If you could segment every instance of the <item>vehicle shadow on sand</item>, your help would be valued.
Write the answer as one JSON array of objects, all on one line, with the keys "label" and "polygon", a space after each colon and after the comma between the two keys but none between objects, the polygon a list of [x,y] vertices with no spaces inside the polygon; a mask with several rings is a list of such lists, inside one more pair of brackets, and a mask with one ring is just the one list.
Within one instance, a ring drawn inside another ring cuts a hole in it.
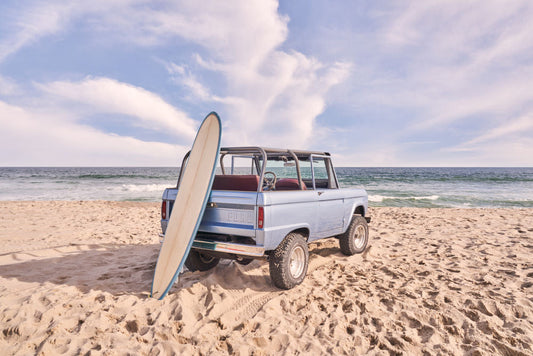
[{"label": "vehicle shadow on sand", "polygon": [[51,283],[59,285],[75,286],[82,292],[87,292],[91,289],[105,291],[116,295],[130,293],[137,294],[149,292],[151,280],[160,245],[128,245],[94,244],[92,245],[71,245],[33,251],[29,251],[7,254],[0,256],[0,276],[4,278],[14,278],[22,282],[35,283]]},{"label": "vehicle shadow on sand", "polygon": [[[0,277],[8,279],[13,278],[25,283],[50,283],[61,285],[74,286],[84,293],[94,290],[98,290],[116,295],[132,294],[141,297],[149,296],[156,263],[161,244],[136,245],[94,244],[92,245],[76,245],[62,246],[41,250],[12,253],[0,255]],[[268,271],[268,262],[261,260],[254,261],[248,265],[244,266],[232,261],[224,260],[212,270],[204,272],[191,272],[186,270],[180,274],[178,281],[171,289],[171,293],[183,288],[187,288],[196,283],[201,283],[207,286],[216,284],[226,289],[248,289],[264,292],[273,290]]]}]

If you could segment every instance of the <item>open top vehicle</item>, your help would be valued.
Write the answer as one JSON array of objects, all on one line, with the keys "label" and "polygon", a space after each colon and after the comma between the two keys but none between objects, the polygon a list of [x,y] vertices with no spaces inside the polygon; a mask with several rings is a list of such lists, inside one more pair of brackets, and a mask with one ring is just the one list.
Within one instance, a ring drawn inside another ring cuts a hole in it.
[{"label": "open top vehicle", "polygon": [[[208,270],[216,266],[221,258],[233,259],[242,264],[246,264],[257,258],[268,259],[272,282],[279,288],[289,289],[301,283],[307,272],[309,256],[308,243],[322,238],[335,237],[339,239],[341,251],[347,256],[363,252],[368,244],[368,197],[365,189],[340,189],[329,152],[251,147],[223,147],[220,151],[219,162],[210,197],[191,250],[185,264],[189,270]],[[163,194],[161,226],[164,234],[181,181],[181,172],[176,187],[166,189]],[[181,167],[187,166],[189,154],[185,154]]]}]

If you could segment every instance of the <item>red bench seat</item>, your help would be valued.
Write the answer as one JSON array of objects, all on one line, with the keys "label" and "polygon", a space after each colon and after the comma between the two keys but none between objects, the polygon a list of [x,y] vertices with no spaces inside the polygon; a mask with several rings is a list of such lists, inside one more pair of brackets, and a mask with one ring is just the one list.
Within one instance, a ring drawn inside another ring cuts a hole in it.
[{"label": "red bench seat", "polygon": [[212,190],[221,190],[244,191],[257,191],[259,184],[259,175],[216,175],[213,183]]},{"label": "red bench seat", "polygon": [[[216,175],[213,183],[212,190],[220,190],[243,191],[257,191],[260,177],[257,175]],[[300,190],[299,184],[297,179],[283,178],[276,182],[275,190],[279,191],[286,190]],[[308,189],[303,181],[303,190]]]}]

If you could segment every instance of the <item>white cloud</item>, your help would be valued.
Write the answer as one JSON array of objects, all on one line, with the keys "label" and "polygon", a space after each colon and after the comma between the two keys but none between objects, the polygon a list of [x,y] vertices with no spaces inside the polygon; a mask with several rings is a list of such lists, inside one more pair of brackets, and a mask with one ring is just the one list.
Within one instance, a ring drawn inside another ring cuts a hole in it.
[{"label": "white cloud", "polygon": [[[103,33],[108,37],[144,46],[166,45],[179,38],[206,49],[205,60],[196,54],[200,68],[221,74],[227,83],[221,92],[216,92],[185,64],[165,64],[175,77],[198,101],[222,103],[226,112],[224,141],[230,144],[258,144],[306,147],[316,125],[315,120],[325,110],[327,94],[330,88],[346,79],[349,72],[349,65],[345,63],[326,65],[297,51],[284,51],[279,48],[288,36],[288,17],[278,13],[278,2],[274,0],[233,1],[221,3],[213,0],[206,3],[183,1],[165,4],[142,1],[125,1],[104,6],[100,2],[92,3],[79,2],[66,6],[53,5],[37,7],[33,11],[44,19],[38,18],[33,32],[25,27],[13,38],[23,38],[12,52],[42,36],[58,32],[83,16],[93,30]],[[182,135],[190,135],[194,127],[184,114],[137,88],[106,79],[97,78],[75,83],[64,81],[40,85],[48,93],[73,101],[82,102],[102,111],[132,115],[140,119],[139,123],[181,130]]]},{"label": "white cloud", "polygon": [[[94,0],[90,1],[80,0],[72,0],[67,2],[59,0],[51,0],[44,2],[27,2],[23,1],[17,2],[11,8],[7,7],[2,9],[3,15],[0,19],[7,30],[0,40],[0,63],[8,57],[21,49],[38,41],[45,37],[66,31],[76,20],[84,19],[89,21],[94,27],[102,17],[114,18],[120,18],[115,15],[131,6],[141,6],[149,1],[143,0]],[[124,25],[128,22],[124,17]]]},{"label": "white cloud", "polygon": [[[429,2],[414,2],[399,8],[391,14],[383,33],[383,38],[391,45],[401,47],[408,47],[415,50],[423,47],[425,51],[433,53],[444,61],[455,59],[462,54],[477,55],[480,49],[491,49],[495,44],[500,43],[517,33],[521,33],[524,27],[532,27],[527,18],[532,9],[531,2],[527,0],[519,0],[503,4],[498,0],[477,0],[466,2],[442,0],[436,0]],[[519,47],[530,46],[530,44],[516,42]],[[511,53],[506,50],[500,53],[507,56]]]},{"label": "white cloud", "polygon": [[104,132],[79,122],[87,116],[96,113],[128,115],[132,125],[140,126],[178,137],[180,142],[191,143],[195,135],[197,123],[155,94],[141,88],[107,78],[87,78],[78,82],[59,81],[45,84],[35,84],[44,95],[33,100],[25,100],[33,104],[26,107],[16,106],[0,101],[0,125],[1,129],[0,150],[0,165],[9,166],[59,165],[76,166],[108,165],[123,166],[150,166],[159,165],[168,166],[180,164],[176,159],[187,151],[187,147],[157,142],[148,142],[141,139]]},{"label": "white cloud", "polygon": [[11,33],[0,41],[0,63],[8,56],[16,52],[26,45],[34,42],[40,38],[57,32],[65,25],[66,15],[69,12],[70,6],[47,5],[37,6],[36,7],[20,9],[19,13],[10,14],[14,17],[11,20],[12,29]]},{"label": "white cloud", "polygon": [[[138,11],[134,7],[121,14],[135,20],[138,31],[129,34],[132,41],[142,37],[146,38],[142,43],[152,43],[151,38],[165,39],[176,35],[209,50],[206,57],[195,54],[196,64],[205,70],[224,77],[226,84],[222,93],[214,92],[207,83],[203,83],[187,65],[172,63],[164,63],[167,69],[179,84],[185,86],[196,99],[207,103],[212,102],[223,103],[228,116],[224,118],[224,142],[231,145],[248,144],[276,146],[305,147],[309,145],[316,125],[316,117],[324,112],[329,89],[346,79],[350,71],[350,64],[342,62],[327,65],[296,51],[284,51],[279,48],[288,35],[288,18],[279,14],[277,1],[246,1],[195,3],[188,2],[166,8]],[[120,27],[121,20],[108,20]]]},{"label": "white cloud", "polygon": [[458,147],[459,150],[464,149],[468,150],[470,148],[481,143],[502,139],[511,143],[515,139],[514,134],[525,134],[533,140],[533,114],[529,113],[521,117],[508,121],[501,125],[491,129],[484,133],[466,142]]},{"label": "white cloud", "polygon": [[57,112],[53,114],[47,114],[42,112],[10,105],[0,100],[0,125],[2,129],[0,135],[0,166],[88,166],[102,165],[121,166],[169,166],[178,164],[177,155],[183,155],[186,151],[186,147],[156,142],[148,142],[130,137],[119,136],[102,132],[90,127],[71,122],[68,113]]},{"label": "white cloud", "polygon": [[216,97],[212,96],[209,90],[203,84],[199,82],[191,71],[183,65],[179,65],[175,63],[168,63],[164,61],[160,61],[164,65],[168,72],[171,76],[172,80],[179,85],[182,85],[189,90],[192,95],[188,96],[191,100],[199,99],[202,100],[216,100]]},{"label": "white cloud", "polygon": [[422,122],[419,127],[426,128],[492,112],[507,112],[532,100],[533,92],[529,90],[533,69],[531,65],[533,45],[533,4],[529,1],[519,1],[503,4],[499,1],[479,1],[466,2],[437,1],[412,3],[400,12],[383,33],[390,54],[409,59],[409,64],[402,64],[407,72],[405,76],[392,81],[389,94],[382,97],[388,103],[392,102],[424,109]]},{"label": "white cloud", "polygon": [[430,129],[436,126],[441,126],[452,123],[456,121],[465,120],[471,118],[484,120],[494,116],[502,118],[517,110],[521,110],[533,100],[533,93],[528,89],[531,87],[529,73],[533,74],[532,70],[522,68],[516,75],[508,75],[508,78],[500,79],[489,85],[485,85],[474,83],[466,84],[462,87],[457,87],[456,93],[448,93],[439,97],[430,96],[426,104],[426,115],[427,119],[423,119],[413,128],[422,129]]},{"label": "white cloud", "polygon": [[288,19],[277,12],[278,2],[271,0],[250,0],[246,1],[234,0],[222,2],[213,0],[201,2],[180,1],[152,6],[150,2],[146,2],[144,6],[134,6],[124,7],[120,12],[111,14],[106,12],[100,19],[101,26],[106,30],[110,28],[123,30],[119,34],[125,39],[148,45],[161,44],[176,36],[198,44],[206,48],[215,56],[224,62],[245,65],[244,69],[257,67],[267,55],[285,40],[288,30],[286,24]]},{"label": "white cloud", "polygon": [[326,106],[326,95],[329,89],[347,76],[350,67],[343,64],[338,64],[331,67],[326,67],[314,59],[310,59],[299,53],[274,52],[265,62],[270,68],[260,71],[247,73],[243,75],[235,75],[232,80],[231,97],[241,98],[237,101],[228,102],[229,111],[233,114],[231,125],[226,132],[226,141],[230,141],[234,144],[257,144],[269,146],[294,147],[304,147],[308,146],[316,128],[315,120],[324,110]]},{"label": "white cloud", "polygon": [[[530,112],[522,116],[515,118],[496,121],[496,125],[490,129],[482,128],[476,136],[466,141],[459,144],[444,147],[438,152],[433,153],[433,158],[438,158],[439,164],[444,166],[457,165],[455,162],[461,162],[460,165],[469,166],[531,166],[533,162],[533,114]],[[427,162],[426,165],[431,165],[431,162]]]},{"label": "white cloud", "polygon": [[[125,43],[148,50],[164,48],[168,58],[156,51],[154,57],[161,58],[172,79],[188,93],[186,105],[205,105],[207,112],[214,106],[222,114],[224,143],[229,145],[252,144],[303,148],[318,144],[341,153],[344,160],[369,165],[419,164],[433,160],[453,165],[454,161],[490,166],[491,157],[505,158],[492,151],[490,144],[497,142],[503,152],[510,154],[512,149],[528,152],[525,148],[529,142],[524,130],[505,131],[505,120],[510,117],[528,117],[533,97],[531,90],[533,38],[533,2],[522,0],[505,3],[498,1],[451,1],[411,2],[369,12],[369,28],[353,36],[331,30],[327,35],[336,41],[326,41],[329,53],[335,54],[329,62],[288,48],[289,18],[279,13],[277,0],[261,0],[219,2],[212,0],[205,2],[178,1],[167,3],[138,0],[55,2],[20,9],[15,28],[0,40],[0,61],[44,37],[69,31],[71,27],[84,28],[85,33],[109,44]],[[30,116],[58,109],[68,111],[63,120],[78,128],[77,120],[93,113],[126,114],[133,124],[164,132],[173,132],[183,140],[193,137],[197,123],[184,112],[158,95],[142,88],[107,78],[87,78],[81,81],[66,81],[63,73],[60,81],[38,84],[43,96],[35,99],[45,107],[25,109]],[[432,158],[424,149],[416,150],[403,142],[437,140],[442,129],[441,141],[447,140],[444,135],[456,128],[464,135],[443,148],[433,144]],[[357,117],[349,122],[336,122],[336,128],[321,119],[322,128],[316,120],[333,100],[346,106],[334,109],[345,117]],[[18,90],[17,83],[0,76],[0,94],[10,95]],[[362,159],[349,142],[356,135],[361,142],[359,148],[373,152]],[[375,114],[374,122],[359,126],[357,114],[363,115],[369,112]],[[195,52],[185,55],[173,55],[183,50]],[[461,151],[470,156],[454,155]],[[514,143],[505,142],[512,135]],[[31,102],[17,99],[17,103]],[[382,113],[388,117],[376,117]]]},{"label": "white cloud", "polygon": [[[531,167],[533,154],[533,138],[526,136],[515,136],[508,140],[503,136],[493,140],[471,144],[465,144],[443,149],[444,156],[453,158],[455,156],[460,157],[461,166],[517,167]],[[457,157],[449,161],[452,162],[457,162]],[[450,166],[449,163],[444,166]]]},{"label": "white cloud", "polygon": [[173,136],[178,136],[188,139],[194,139],[197,123],[191,119],[183,112],[170,105],[157,95],[142,88],[107,78],[88,78],[79,82],[60,81],[44,84],[37,84],[37,87],[54,97],[73,102],[86,104],[85,110],[89,112],[97,112],[121,114],[128,115],[132,118],[133,124],[151,129],[165,132]]},{"label": "white cloud", "polygon": [[[509,130],[515,127],[524,128],[508,118],[520,117],[527,121],[532,108],[533,94],[530,83],[533,76],[533,4],[529,1],[516,1],[505,4],[499,1],[432,1],[428,2],[413,2],[381,12],[378,20],[380,24],[370,40],[363,42],[364,49],[358,48],[358,53],[372,53],[375,61],[355,60],[357,70],[346,100],[351,108],[362,114],[384,108],[385,112],[382,117],[376,117],[368,136],[381,135],[388,138],[384,144],[396,164],[417,165],[479,165],[483,166],[506,165],[531,165],[531,130]],[[416,148],[403,142],[427,140],[439,142]],[[377,158],[366,164],[380,164]],[[359,158],[346,152],[356,163]]]}]

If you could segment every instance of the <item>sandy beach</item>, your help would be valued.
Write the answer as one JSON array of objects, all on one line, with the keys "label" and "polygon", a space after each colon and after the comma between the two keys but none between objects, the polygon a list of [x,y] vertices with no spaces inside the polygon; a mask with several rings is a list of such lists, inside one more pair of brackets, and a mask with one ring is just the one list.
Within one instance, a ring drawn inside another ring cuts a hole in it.
[{"label": "sandy beach", "polygon": [[159,203],[42,201],[38,202],[0,202],[0,349],[4,355],[34,354],[45,355],[68,354],[99,355],[132,354],[164,355],[169,354],[219,354],[263,355],[277,354],[402,354],[533,355],[533,209],[463,209],[371,208],[370,247],[364,254],[348,257],[340,253],[337,240],[333,238],[310,244],[310,269],[304,283],[289,291],[279,290],[271,286],[267,262],[258,260],[246,266],[226,260],[209,272],[184,272],[167,297],[162,302],[148,297],[159,246]]}]

